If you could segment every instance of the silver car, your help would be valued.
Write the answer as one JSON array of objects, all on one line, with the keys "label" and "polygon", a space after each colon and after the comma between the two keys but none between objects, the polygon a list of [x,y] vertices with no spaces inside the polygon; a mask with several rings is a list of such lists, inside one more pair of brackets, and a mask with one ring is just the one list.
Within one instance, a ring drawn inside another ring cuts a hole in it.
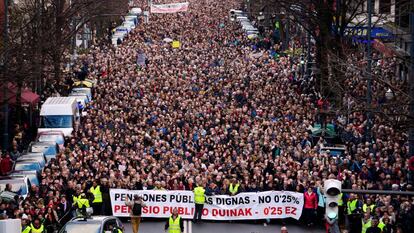
[{"label": "silver car", "polygon": [[67,222],[64,226],[60,231],[60,233],[78,233],[82,232],[93,233],[103,233],[108,232],[111,226],[115,226],[123,231],[124,229],[122,222],[117,218],[113,216],[91,216],[89,217],[74,217],[71,221]]}]

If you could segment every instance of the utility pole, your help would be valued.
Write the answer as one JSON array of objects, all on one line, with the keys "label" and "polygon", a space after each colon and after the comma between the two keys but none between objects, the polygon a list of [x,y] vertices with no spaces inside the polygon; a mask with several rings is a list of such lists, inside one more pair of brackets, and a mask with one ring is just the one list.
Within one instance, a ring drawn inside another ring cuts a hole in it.
[{"label": "utility pole", "polygon": [[[3,150],[6,151],[8,150],[9,142],[9,135],[8,131],[9,125],[8,126],[9,121],[8,102],[8,82],[4,82],[3,87],[3,109],[4,121],[3,142]],[[8,56],[8,51],[7,53],[8,45],[8,0],[4,0],[4,21],[3,30],[4,42],[3,49],[4,47],[3,62],[3,71],[5,75],[6,76],[7,76]]]},{"label": "utility pole", "polygon": [[367,113],[366,138],[367,142],[372,143],[372,125],[373,123],[372,114],[372,63],[371,39],[371,30],[372,24],[371,20],[372,16],[372,0],[367,0],[368,14],[368,19],[367,40],[367,76],[368,74],[367,81],[367,109],[368,107]]}]

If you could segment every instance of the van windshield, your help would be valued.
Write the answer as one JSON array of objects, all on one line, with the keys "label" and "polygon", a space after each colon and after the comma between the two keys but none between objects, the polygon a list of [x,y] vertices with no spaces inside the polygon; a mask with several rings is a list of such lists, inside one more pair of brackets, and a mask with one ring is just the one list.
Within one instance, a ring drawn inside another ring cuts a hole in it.
[{"label": "van windshield", "polygon": [[73,124],[72,120],[73,116],[71,115],[54,115],[50,116],[42,116],[42,123],[41,127],[44,128],[72,128]]}]

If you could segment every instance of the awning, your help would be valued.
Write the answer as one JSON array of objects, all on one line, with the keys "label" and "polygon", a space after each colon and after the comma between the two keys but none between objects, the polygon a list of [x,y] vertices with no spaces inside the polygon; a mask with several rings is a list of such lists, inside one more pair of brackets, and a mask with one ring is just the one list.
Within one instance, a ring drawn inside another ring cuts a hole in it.
[{"label": "awning", "polygon": [[[27,104],[32,105],[38,103],[40,100],[40,96],[33,92],[28,88],[22,88],[21,93],[21,103],[23,104]],[[16,84],[10,82],[7,84],[8,88],[8,96],[7,94],[9,104],[16,104],[16,100],[18,87]],[[0,98],[0,102],[3,103],[3,98]],[[0,85],[1,90],[4,86],[5,85]]]},{"label": "awning", "polygon": [[[28,89],[23,89],[21,95],[21,103],[24,104],[28,104],[32,105],[38,103],[40,100],[40,96],[35,93],[32,92]],[[14,95],[10,100],[9,98],[9,103],[11,104],[15,104],[16,102],[16,94],[14,94]]]}]

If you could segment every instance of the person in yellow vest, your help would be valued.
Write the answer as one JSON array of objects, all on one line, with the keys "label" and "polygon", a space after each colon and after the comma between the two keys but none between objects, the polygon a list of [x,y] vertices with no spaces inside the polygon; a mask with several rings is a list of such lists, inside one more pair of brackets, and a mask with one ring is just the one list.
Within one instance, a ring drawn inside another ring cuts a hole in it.
[{"label": "person in yellow vest", "polygon": [[20,232],[25,233],[29,233],[31,232],[31,228],[28,223],[28,218],[26,214],[24,214],[21,220],[22,224],[22,231]]},{"label": "person in yellow vest", "polygon": [[194,194],[195,210],[193,221],[195,223],[196,223],[201,220],[202,216],[203,209],[205,201],[205,190],[200,181],[199,183],[198,181],[196,189],[195,187],[193,191]]},{"label": "person in yellow vest", "polygon": [[101,215],[102,211],[102,193],[100,189],[100,185],[98,185],[97,181],[93,181],[93,186],[88,190],[93,194],[94,198],[92,202],[92,206],[94,215]]},{"label": "person in yellow vest", "polygon": [[80,196],[82,192],[81,193],[81,189],[76,189],[75,195],[74,193],[73,196],[73,202],[71,203],[76,204],[78,199]]},{"label": "person in yellow vest", "polygon": [[237,194],[238,194],[239,190],[239,187],[240,185],[234,177],[232,180],[232,181],[229,186],[229,190],[228,190],[230,195],[233,196]]},{"label": "person in yellow vest", "polygon": [[383,219],[380,219],[378,225],[378,226],[381,230],[382,233],[384,230],[385,225],[383,221],[381,220]]},{"label": "person in yellow vest", "polygon": [[105,231],[105,233],[107,232],[114,233],[123,233],[122,229],[120,229],[115,223],[113,224],[108,225],[108,227]]},{"label": "person in yellow vest", "polygon": [[362,221],[362,228],[361,233],[366,233],[366,231],[370,226],[371,228],[371,217],[369,213],[364,213],[364,216],[361,221]]},{"label": "person in yellow vest", "polygon": [[338,223],[339,225],[343,225],[345,217],[345,210],[344,201],[344,197],[343,193],[340,193],[338,199]]},{"label": "person in yellow vest", "polygon": [[360,232],[362,227],[361,224],[361,210],[362,204],[357,195],[353,194],[350,194],[347,203],[347,217],[349,228],[349,232],[352,233],[358,233]]},{"label": "person in yellow vest", "polygon": [[178,215],[178,211],[176,207],[175,209],[174,207],[172,215],[170,217],[167,221],[165,227],[165,231],[166,233],[168,229],[168,233],[183,233],[184,231],[184,226],[182,218]]},{"label": "person in yellow vest", "polygon": [[77,203],[74,203],[75,207],[77,207],[77,215],[80,216],[85,216],[86,214],[86,208],[89,208],[90,206],[89,201],[84,193],[82,193],[77,200]]},{"label": "person in yellow vest", "polygon": [[367,227],[366,233],[380,233],[383,231],[378,227],[379,221],[377,217],[373,217],[371,221],[371,225],[368,229]]},{"label": "person in yellow vest", "polygon": [[33,223],[33,224],[30,225],[31,231],[29,232],[34,233],[45,233],[45,228],[43,224],[42,225],[39,219],[35,219]]},{"label": "person in yellow vest", "polygon": [[373,204],[371,199],[369,198],[368,197],[365,204],[364,202],[362,209],[364,213],[368,212],[369,210],[369,213],[373,213],[375,206],[375,204]]}]

